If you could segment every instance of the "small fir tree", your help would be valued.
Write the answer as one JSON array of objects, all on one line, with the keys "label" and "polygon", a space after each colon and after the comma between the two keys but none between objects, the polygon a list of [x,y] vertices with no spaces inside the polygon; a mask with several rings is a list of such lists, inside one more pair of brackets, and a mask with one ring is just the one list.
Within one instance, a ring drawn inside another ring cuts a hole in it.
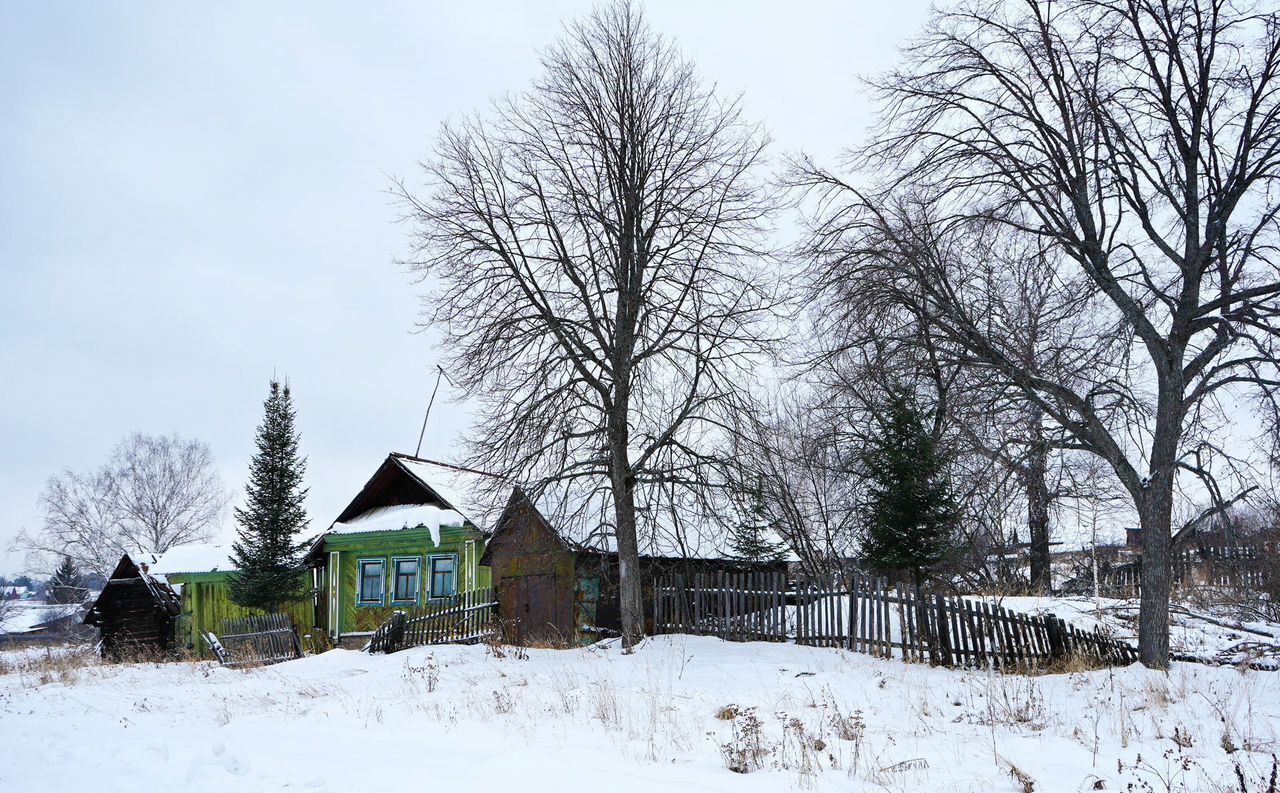
[{"label": "small fir tree", "polygon": [[269,396],[264,403],[264,420],[257,430],[255,454],[251,462],[244,507],[235,509],[238,539],[233,546],[232,560],[238,571],[230,580],[231,600],[242,606],[275,613],[283,604],[303,598],[302,547],[297,537],[308,523],[304,506],[307,490],[302,485],[307,461],[299,455],[299,435],[294,425],[295,416],[289,386],[271,380]]},{"label": "small fir tree", "polygon": [[783,544],[772,539],[769,523],[765,517],[765,508],[761,488],[758,487],[742,500],[743,508],[737,510],[741,517],[733,527],[729,538],[730,550],[736,559],[745,563],[765,563],[781,561],[784,557],[786,550]]},{"label": "small fir tree", "polygon": [[947,472],[949,462],[926,427],[913,395],[903,388],[893,388],[880,421],[880,431],[872,440],[863,457],[868,479],[868,493],[864,504],[862,550],[863,561],[875,571],[897,577],[909,576],[917,589],[922,585],[925,572],[944,558],[952,543],[958,515]]},{"label": "small fir tree", "polygon": [[79,603],[84,599],[85,589],[82,577],[76,565],[70,556],[63,555],[59,566],[49,581],[48,586],[48,602],[58,604],[66,604]]}]

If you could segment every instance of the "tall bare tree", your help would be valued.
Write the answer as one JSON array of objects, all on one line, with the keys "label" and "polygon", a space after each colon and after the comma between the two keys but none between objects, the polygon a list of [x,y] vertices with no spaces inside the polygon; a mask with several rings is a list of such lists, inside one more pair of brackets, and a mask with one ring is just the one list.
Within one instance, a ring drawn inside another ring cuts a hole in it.
[{"label": "tall bare tree", "polygon": [[[1058,493],[1054,481],[1062,462],[1045,433],[1043,412],[1016,389],[956,356],[949,339],[920,314],[885,292],[874,268],[864,268],[854,273],[844,273],[836,290],[828,277],[814,280],[808,296],[812,326],[808,367],[818,377],[819,389],[844,405],[846,445],[860,446],[867,441],[866,429],[873,426],[878,404],[895,383],[906,383],[930,404],[930,431],[936,442],[944,443],[953,462],[953,483],[964,514],[955,553],[942,571],[955,580],[982,581],[1023,591],[1029,582],[1011,575],[1012,566],[993,571],[984,561],[989,553],[1008,559],[1010,541],[1024,535],[1030,542],[1030,585],[1039,592],[1050,587],[1050,514]],[[1017,325],[1023,342],[1017,352],[1030,364],[1041,351],[1040,326],[1044,304],[1031,285],[1019,284],[1009,304],[1009,320]],[[1023,528],[1006,520],[1010,499],[1026,509]],[[821,239],[821,244],[813,250],[800,249],[802,257],[822,259],[829,254],[829,240]],[[802,178],[812,175],[811,169],[801,171]]]},{"label": "tall bare tree", "polygon": [[453,381],[480,406],[481,424],[470,450],[489,468],[531,483],[576,483],[581,491],[607,494],[618,552],[624,645],[630,648],[644,635],[637,554],[644,521],[665,512],[655,494],[675,486],[698,486],[708,468],[710,443],[741,398],[757,355],[765,352],[772,296],[762,248],[772,200],[754,175],[767,140],[759,127],[743,120],[738,100],[719,98],[671,44],[651,30],[634,4],[610,4],[568,27],[564,37],[541,55],[542,75],[529,90],[496,102],[490,114],[444,128],[426,170],[430,187],[421,199],[399,185],[415,232],[411,264],[431,286],[425,323],[441,331]]},{"label": "tall bare tree", "polygon": [[17,545],[53,563],[66,556],[83,569],[108,577],[122,553],[141,550],[160,554],[176,546],[204,540],[223,517],[231,495],[223,483],[207,443],[173,435],[155,437],[135,432],[116,445],[108,462],[87,475],[66,470],[50,478],[39,500],[45,517],[40,533],[22,532]]},{"label": "tall bare tree", "polygon": [[[1243,388],[1276,389],[1275,349],[1280,276],[1273,261],[1280,171],[1280,19],[1275,11],[1222,1],[1173,3],[1145,0],[973,2],[939,14],[907,52],[905,65],[878,83],[887,104],[877,139],[863,155],[886,175],[873,189],[856,189],[809,168],[809,184],[830,187],[849,200],[826,214],[818,236],[830,246],[825,275],[838,278],[844,264],[873,255],[894,264],[881,272],[918,313],[942,329],[963,354],[1020,388],[1063,432],[1065,442],[1104,458],[1134,503],[1142,529],[1143,563],[1139,647],[1142,663],[1163,668],[1168,662],[1169,569],[1173,497],[1179,472],[1199,478],[1216,493],[1208,459],[1223,452],[1206,428],[1224,396]],[[1050,297],[1058,355],[1027,369],[1015,354],[1020,337],[1005,315],[1011,283],[1034,277]]]}]

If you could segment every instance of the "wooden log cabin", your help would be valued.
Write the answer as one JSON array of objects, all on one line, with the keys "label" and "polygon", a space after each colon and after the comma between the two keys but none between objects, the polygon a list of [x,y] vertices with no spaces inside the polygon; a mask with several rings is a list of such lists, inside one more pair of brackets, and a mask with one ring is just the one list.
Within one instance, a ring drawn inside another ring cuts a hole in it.
[{"label": "wooden log cabin", "polygon": [[181,610],[180,597],[163,577],[152,573],[149,568],[156,561],[151,556],[139,554],[137,562],[128,554],[124,554],[100,594],[87,613],[83,623],[99,628],[102,657],[111,660],[127,660],[131,658],[155,658],[171,656],[175,651],[175,620]]}]

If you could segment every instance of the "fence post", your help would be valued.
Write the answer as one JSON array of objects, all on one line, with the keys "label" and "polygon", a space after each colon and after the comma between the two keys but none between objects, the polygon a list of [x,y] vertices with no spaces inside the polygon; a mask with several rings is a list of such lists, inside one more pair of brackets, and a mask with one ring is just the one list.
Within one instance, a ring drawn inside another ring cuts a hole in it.
[{"label": "fence post", "polygon": [[935,597],[937,613],[937,624],[938,646],[941,663],[946,666],[953,666],[950,639],[948,629],[948,617],[945,596],[938,593]]},{"label": "fence post", "polygon": [[386,652],[390,653],[400,648],[404,642],[406,621],[406,614],[402,611],[395,611],[392,616],[392,623],[387,642],[387,647]]},{"label": "fence post", "polygon": [[1050,656],[1052,660],[1057,661],[1063,659],[1066,655],[1066,649],[1064,637],[1062,633],[1061,622],[1054,613],[1045,613],[1043,617],[1050,648]]}]

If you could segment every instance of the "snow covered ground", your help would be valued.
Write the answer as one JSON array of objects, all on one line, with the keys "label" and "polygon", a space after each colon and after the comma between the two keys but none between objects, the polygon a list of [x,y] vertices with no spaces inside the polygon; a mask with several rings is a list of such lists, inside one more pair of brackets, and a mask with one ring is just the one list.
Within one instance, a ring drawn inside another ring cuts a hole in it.
[{"label": "snow covered ground", "polygon": [[1280,674],[1179,663],[1166,676],[1140,667],[1033,677],[934,669],[827,649],[670,636],[649,640],[639,653],[624,657],[613,644],[565,651],[504,649],[502,658],[484,646],[421,648],[383,657],[339,650],[271,667],[234,672],[206,663],[78,666],[76,652],[32,650],[0,654],[0,784],[6,789],[125,790],[241,791],[390,789],[403,790],[641,791],[926,790],[930,791],[1237,790],[1236,764],[1259,791],[1280,735]]},{"label": "snow covered ground", "polygon": [[40,625],[75,613],[79,609],[79,605],[54,604],[32,601],[11,601],[5,605],[4,613],[0,618],[0,634],[28,632]]}]

